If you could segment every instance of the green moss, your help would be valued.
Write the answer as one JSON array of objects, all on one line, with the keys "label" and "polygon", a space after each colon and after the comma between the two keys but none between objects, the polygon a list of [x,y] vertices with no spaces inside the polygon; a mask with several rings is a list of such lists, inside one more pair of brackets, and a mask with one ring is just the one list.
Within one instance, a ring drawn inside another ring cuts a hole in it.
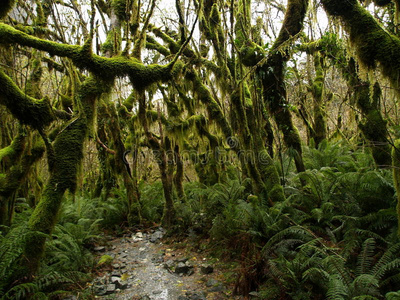
[{"label": "green moss", "polygon": [[109,56],[112,56],[119,53],[121,49],[122,38],[121,35],[120,30],[116,28],[112,28],[107,34],[106,40],[101,46],[101,50],[103,53],[107,53],[112,54]]},{"label": "green moss", "polygon": [[396,36],[392,35],[382,28],[375,18],[355,0],[342,1],[340,0],[323,0],[322,2],[326,11],[331,15],[340,16],[344,23],[346,29],[349,33],[350,39],[355,47],[357,55],[362,64],[369,68],[375,68],[378,62],[381,65],[384,75],[387,76],[395,87],[399,87],[400,69],[400,39]]},{"label": "green moss", "polygon": [[22,152],[24,148],[25,144],[25,135],[20,133],[14,139],[10,145],[4,148],[0,149],[0,161],[4,160],[3,159],[3,158],[8,157],[12,160],[13,160],[15,155],[19,154],[19,156]]},{"label": "green moss", "polygon": [[212,96],[210,92],[206,86],[202,82],[197,74],[193,71],[194,72],[187,72],[186,77],[189,81],[190,79],[193,83],[193,88],[199,99],[202,103],[206,105],[209,116],[210,119],[216,122],[221,129],[225,137],[227,138],[232,136],[232,130],[223,113],[222,109]]},{"label": "green moss", "polygon": [[127,19],[127,1],[125,0],[113,0],[111,4],[111,6],[113,10],[114,13],[120,21],[123,21]]},{"label": "green moss", "polygon": [[38,100],[31,97],[22,92],[17,86],[4,72],[0,70],[0,103],[6,106],[10,111],[21,123],[30,125],[36,129],[40,129],[46,127],[54,120],[54,116],[52,108],[50,105],[49,99],[45,98],[41,100]]},{"label": "green moss", "polygon": [[394,186],[396,190],[397,198],[397,208],[398,228],[398,234],[400,237],[400,140],[396,140],[394,144],[394,146],[392,150],[392,158],[393,176]]},{"label": "green moss", "polygon": [[210,26],[212,30],[216,29],[219,25],[220,27],[221,19],[217,3],[214,3],[212,6],[210,14],[210,20],[209,18],[210,24]]},{"label": "green moss", "polygon": [[133,104],[136,102],[135,93],[131,93],[123,102],[123,104],[127,109],[129,112],[132,111],[133,107]]},{"label": "green moss", "polygon": [[63,57],[67,57],[71,58],[75,65],[80,68],[85,69],[92,72],[101,78],[113,80],[116,77],[128,76],[135,87],[139,89],[143,89],[153,83],[160,81],[167,81],[177,76],[183,68],[183,63],[179,61],[173,64],[162,65],[144,65],[137,60],[122,56],[118,56],[110,58],[103,57],[93,54],[79,46],[62,44],[41,39],[31,36],[19,31],[8,25],[4,24],[0,24],[0,43],[5,43],[18,44],[32,47],[41,50],[46,51],[51,55],[57,55]]},{"label": "green moss", "polygon": [[254,66],[264,58],[264,50],[259,46],[254,43],[250,43],[249,45],[243,46],[240,50],[240,54],[241,62],[246,66]]},{"label": "green moss", "polygon": [[100,95],[106,88],[101,81],[97,81],[93,78],[89,78],[81,85],[78,95],[77,103],[79,103],[81,111],[77,118],[71,120],[58,134],[53,144],[54,152],[53,159],[49,162],[50,176],[40,201],[30,217],[28,224],[33,236],[26,243],[25,253],[26,261],[26,266],[28,274],[34,273],[38,270],[39,262],[44,250],[45,238],[42,234],[51,234],[56,222],[63,196],[66,190],[75,191],[77,182],[77,174],[80,168],[81,162],[83,155],[83,146],[88,130],[88,124],[95,113],[96,101]]}]

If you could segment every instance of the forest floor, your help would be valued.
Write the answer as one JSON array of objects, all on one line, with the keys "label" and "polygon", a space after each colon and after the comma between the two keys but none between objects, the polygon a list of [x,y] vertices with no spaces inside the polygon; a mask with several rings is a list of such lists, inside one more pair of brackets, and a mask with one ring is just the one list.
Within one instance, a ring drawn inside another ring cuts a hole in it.
[{"label": "forest floor", "polygon": [[238,296],[232,296],[232,286],[227,281],[227,269],[211,258],[204,257],[201,253],[192,250],[188,247],[173,247],[171,241],[161,242],[165,231],[161,228],[151,232],[143,232],[139,231],[121,238],[110,238],[108,246],[95,248],[99,254],[99,259],[107,255],[113,258],[106,268],[91,282],[89,289],[100,299],[161,300],[191,300],[244,299]]}]

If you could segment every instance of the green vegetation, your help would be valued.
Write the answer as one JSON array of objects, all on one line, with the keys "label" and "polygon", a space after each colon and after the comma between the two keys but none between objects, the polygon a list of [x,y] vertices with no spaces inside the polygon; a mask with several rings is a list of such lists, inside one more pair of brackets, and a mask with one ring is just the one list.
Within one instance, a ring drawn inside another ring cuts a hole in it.
[{"label": "green vegetation", "polygon": [[[94,248],[106,243],[105,236],[121,236],[139,228],[143,231],[163,225],[168,236],[231,266],[226,272],[232,294],[263,299],[321,300],[326,299],[398,299],[400,294],[400,121],[399,106],[400,34],[399,1],[311,0],[266,1],[261,7],[257,1],[175,1],[175,6],[163,11],[158,1],[51,1],[43,0],[27,6],[23,1],[3,1],[0,12],[0,299],[58,299],[78,293],[84,300],[96,297],[84,286],[95,274],[112,268],[114,258],[106,254],[95,258]],[[317,7],[324,10],[329,21],[326,27],[318,23]]]}]

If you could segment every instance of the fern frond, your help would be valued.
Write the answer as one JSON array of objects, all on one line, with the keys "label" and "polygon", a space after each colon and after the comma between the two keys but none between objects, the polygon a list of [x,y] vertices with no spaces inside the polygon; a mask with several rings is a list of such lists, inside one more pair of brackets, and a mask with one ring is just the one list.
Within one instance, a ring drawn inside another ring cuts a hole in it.
[{"label": "fern frond", "polygon": [[363,246],[361,252],[358,257],[356,271],[358,275],[371,273],[371,269],[374,258],[373,257],[375,251],[375,247],[376,241],[372,238],[368,238],[370,239],[365,240],[363,244]]}]

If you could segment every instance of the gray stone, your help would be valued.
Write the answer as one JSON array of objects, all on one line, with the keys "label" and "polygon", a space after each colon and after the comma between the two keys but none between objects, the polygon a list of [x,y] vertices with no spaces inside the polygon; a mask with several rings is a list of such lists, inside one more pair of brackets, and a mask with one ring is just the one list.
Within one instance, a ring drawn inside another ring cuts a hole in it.
[{"label": "gray stone", "polygon": [[112,276],[121,277],[121,275],[119,271],[113,271],[110,275]]},{"label": "gray stone", "polygon": [[121,278],[117,276],[112,276],[110,280],[111,283],[119,285],[120,281],[121,283]]},{"label": "gray stone", "polygon": [[157,264],[165,262],[164,261],[163,256],[161,255],[157,255],[157,254],[152,257],[152,262]]},{"label": "gray stone", "polygon": [[211,292],[221,292],[225,290],[223,289],[225,289],[223,285],[222,284],[220,285],[214,286],[209,289],[208,291]]},{"label": "gray stone", "polygon": [[185,263],[190,259],[186,257],[182,257],[184,258],[179,258],[175,260],[175,262],[180,263],[180,262]]},{"label": "gray stone", "polygon": [[193,266],[189,266],[182,262],[180,262],[176,265],[175,269],[175,273],[180,274],[187,275],[190,269],[194,267]]},{"label": "gray stone", "polygon": [[95,286],[94,289],[94,293],[99,296],[105,295],[107,292],[106,286]]},{"label": "gray stone", "polygon": [[93,249],[93,250],[97,252],[103,252],[107,249],[103,246],[98,246]]},{"label": "gray stone", "polygon": [[201,265],[201,273],[204,274],[209,274],[213,273],[214,269],[211,265],[206,264],[202,264],[204,265]]},{"label": "gray stone", "polygon": [[211,287],[216,286],[220,284],[220,282],[216,280],[211,278],[211,279],[208,280],[206,284],[207,287]]},{"label": "gray stone", "polygon": [[175,264],[176,263],[172,260],[167,260],[164,264],[164,268],[169,269],[169,270],[173,268]]},{"label": "gray stone", "polygon": [[150,237],[149,241],[152,243],[154,243],[161,239],[163,236],[163,232],[159,230],[158,230],[154,232]]},{"label": "gray stone", "polygon": [[156,290],[152,292],[154,293],[152,294],[157,295],[162,293],[162,290]]},{"label": "gray stone", "polygon": [[114,293],[116,289],[116,285],[114,284],[108,284],[106,288],[106,293],[109,294]]},{"label": "gray stone", "polygon": [[185,295],[182,295],[178,297],[178,300],[206,300],[206,294],[203,292],[186,292]]},{"label": "gray stone", "polygon": [[77,296],[73,295],[69,295],[71,296],[64,297],[63,300],[77,300],[78,299]]}]

